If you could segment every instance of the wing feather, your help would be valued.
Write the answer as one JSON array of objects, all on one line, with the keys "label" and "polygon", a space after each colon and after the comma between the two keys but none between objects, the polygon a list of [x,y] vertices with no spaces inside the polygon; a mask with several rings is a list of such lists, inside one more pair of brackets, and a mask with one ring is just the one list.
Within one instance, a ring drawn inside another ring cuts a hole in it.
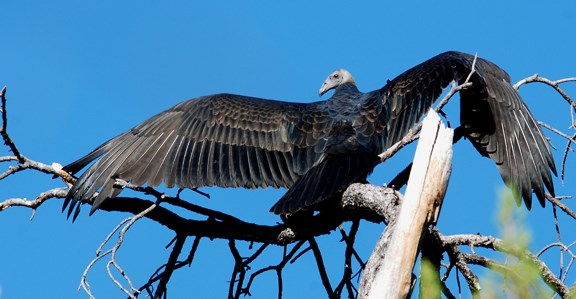
[{"label": "wing feather", "polygon": [[[554,195],[551,172],[556,174],[556,168],[546,139],[535,119],[517,92],[512,86],[508,74],[492,62],[480,58],[476,60],[476,71],[471,77],[472,87],[460,91],[461,105],[461,123],[466,135],[481,154],[489,157],[496,163],[504,181],[518,190],[529,209],[531,205],[531,192],[535,192],[541,204],[544,205],[544,186]],[[365,94],[365,98],[360,116],[356,119],[356,130],[369,137],[363,145],[375,147],[377,151],[381,152],[400,140],[420,119],[451,81],[455,81],[462,84],[470,73],[475,56],[457,52],[446,52],[421,63],[390,81],[381,89]],[[378,119],[374,121],[368,118],[373,115],[378,115]]]},{"label": "wing feather", "polygon": [[[181,188],[189,188],[215,185],[225,187],[290,187],[295,184],[272,210],[277,213],[296,211],[330,198],[351,182],[363,179],[376,163],[377,155],[401,139],[420,119],[451,81],[462,83],[471,71],[474,57],[464,53],[446,52],[417,65],[390,81],[380,89],[362,95],[355,86],[348,89],[352,98],[334,96],[328,101],[306,104],[283,102],[229,94],[220,94],[198,98],[181,103],[147,120],[128,131],[108,141],[84,157],[66,166],[64,170],[75,173],[97,159],[80,177],[68,194],[65,205],[72,201],[69,212],[80,202],[90,198],[100,189],[92,208],[91,213],[107,198],[115,196],[120,191],[113,188],[114,179],[119,178],[137,184],[177,186]],[[471,77],[472,86],[461,91],[461,124],[467,137],[481,154],[494,160],[504,181],[517,188],[530,209],[532,189],[544,206],[544,186],[554,195],[551,172],[557,173],[547,141],[534,118],[510,82],[508,74],[490,61],[478,58],[475,72]],[[339,133],[338,126],[345,130]]]},{"label": "wing feather", "polygon": [[[149,119],[102,145],[86,156],[66,166],[65,170],[76,173],[93,161],[98,160],[82,174],[69,193],[66,204],[72,201],[71,212],[77,203],[91,198],[97,191],[101,191],[92,207],[91,213],[107,198],[119,192],[112,187],[116,177],[140,186],[146,184],[153,186],[163,183],[170,187],[190,188],[215,185],[225,187],[290,187],[299,176],[306,172],[320,155],[316,146],[327,130],[330,115],[322,111],[314,111],[321,108],[316,104],[304,104],[283,102],[228,94],[217,94],[183,102]],[[293,159],[297,151],[304,159]]]}]

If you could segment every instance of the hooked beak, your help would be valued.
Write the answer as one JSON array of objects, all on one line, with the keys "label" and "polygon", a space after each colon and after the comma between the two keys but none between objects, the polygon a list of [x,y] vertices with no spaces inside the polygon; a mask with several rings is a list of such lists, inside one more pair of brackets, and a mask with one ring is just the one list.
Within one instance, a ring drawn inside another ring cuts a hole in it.
[{"label": "hooked beak", "polygon": [[332,88],[329,83],[328,81],[325,81],[322,85],[319,91],[319,95],[320,97]]}]

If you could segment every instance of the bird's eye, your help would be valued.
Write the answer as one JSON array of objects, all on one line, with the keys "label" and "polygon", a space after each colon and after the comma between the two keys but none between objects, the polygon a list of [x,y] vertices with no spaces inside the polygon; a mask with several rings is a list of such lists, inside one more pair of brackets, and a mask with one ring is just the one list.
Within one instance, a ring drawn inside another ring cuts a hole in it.
[{"label": "bird's eye", "polygon": [[334,74],[333,77],[334,78],[336,79],[339,78],[339,74]]}]

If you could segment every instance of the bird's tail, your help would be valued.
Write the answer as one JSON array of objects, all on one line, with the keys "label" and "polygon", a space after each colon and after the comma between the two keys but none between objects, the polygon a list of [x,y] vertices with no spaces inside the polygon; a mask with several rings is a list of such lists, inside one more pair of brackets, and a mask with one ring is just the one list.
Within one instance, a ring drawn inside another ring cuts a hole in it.
[{"label": "bird's tail", "polygon": [[281,214],[294,213],[298,211],[310,209],[344,192],[349,185],[355,182],[364,181],[368,175],[379,161],[379,157],[376,155],[362,152],[360,153],[352,153],[333,155],[328,156],[321,162],[314,166],[295,182],[294,184],[270,210],[272,212],[276,214]]}]

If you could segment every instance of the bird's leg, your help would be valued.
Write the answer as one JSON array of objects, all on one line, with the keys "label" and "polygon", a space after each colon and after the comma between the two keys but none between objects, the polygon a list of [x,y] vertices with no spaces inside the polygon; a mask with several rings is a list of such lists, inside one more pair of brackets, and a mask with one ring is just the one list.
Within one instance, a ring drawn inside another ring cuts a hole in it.
[{"label": "bird's leg", "polygon": [[308,220],[314,216],[314,211],[310,210],[301,210],[294,213],[290,213],[282,214],[280,216],[282,220],[287,226],[291,226],[296,225],[303,223],[307,223],[307,219]]}]

